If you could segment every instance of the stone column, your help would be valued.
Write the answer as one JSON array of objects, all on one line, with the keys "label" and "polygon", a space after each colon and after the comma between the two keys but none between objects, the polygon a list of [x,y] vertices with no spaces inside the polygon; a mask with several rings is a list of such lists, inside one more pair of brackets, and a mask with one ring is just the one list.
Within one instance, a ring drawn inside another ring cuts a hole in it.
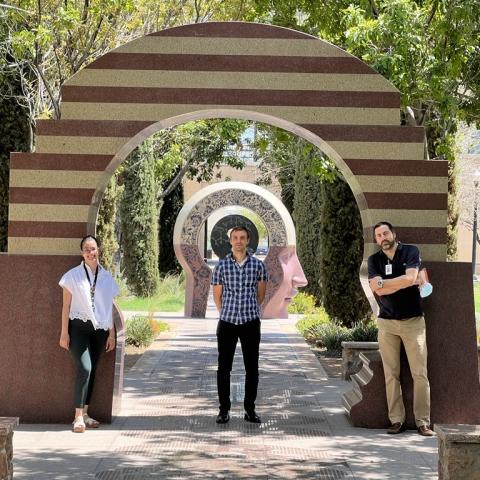
[{"label": "stone column", "polygon": [[13,457],[13,447],[12,440],[14,427],[18,425],[19,419],[15,417],[0,417],[0,480],[13,480],[13,465],[12,461]]},{"label": "stone column", "polygon": [[458,425],[436,424],[434,428],[438,438],[439,446],[439,461],[438,466],[439,480],[475,480],[480,478],[480,425]]}]

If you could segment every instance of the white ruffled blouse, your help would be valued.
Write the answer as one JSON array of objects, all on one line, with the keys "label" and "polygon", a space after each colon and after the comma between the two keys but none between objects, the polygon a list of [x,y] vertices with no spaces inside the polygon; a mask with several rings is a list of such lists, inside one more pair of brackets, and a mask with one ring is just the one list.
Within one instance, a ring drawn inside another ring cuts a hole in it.
[{"label": "white ruffled blouse", "polygon": [[88,279],[84,268],[84,261],[80,265],[70,270],[64,274],[59,282],[60,287],[67,289],[72,295],[69,318],[72,319],[76,318],[85,321],[91,321],[95,329],[101,329],[108,330],[113,327],[113,320],[112,316],[113,304],[113,299],[119,294],[119,287],[109,272],[99,265],[97,280],[94,299],[95,311],[93,310],[91,300],[90,288],[94,281],[95,273],[86,265],[90,279]]}]

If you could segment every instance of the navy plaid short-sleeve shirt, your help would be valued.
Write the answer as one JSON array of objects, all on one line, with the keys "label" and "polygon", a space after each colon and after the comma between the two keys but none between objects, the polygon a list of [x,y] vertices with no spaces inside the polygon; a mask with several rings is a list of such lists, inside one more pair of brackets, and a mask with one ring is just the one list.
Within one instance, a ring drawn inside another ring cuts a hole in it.
[{"label": "navy plaid short-sleeve shirt", "polygon": [[236,262],[231,253],[219,261],[213,272],[211,283],[213,285],[222,285],[222,307],[220,313],[220,320],[232,323],[237,325],[246,323],[260,317],[260,310],[257,299],[257,290],[258,282],[268,280],[267,272],[264,263],[255,257],[247,253],[247,257],[245,263],[241,266]]}]

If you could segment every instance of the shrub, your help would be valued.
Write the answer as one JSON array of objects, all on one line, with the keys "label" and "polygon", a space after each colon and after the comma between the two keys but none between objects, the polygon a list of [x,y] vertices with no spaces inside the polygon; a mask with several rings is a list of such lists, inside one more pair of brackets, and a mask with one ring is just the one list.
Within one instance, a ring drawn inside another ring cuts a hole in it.
[{"label": "shrub", "polygon": [[310,314],[315,313],[316,309],[316,300],[314,296],[310,294],[303,292],[299,292],[293,298],[288,308],[288,313],[299,314]]},{"label": "shrub", "polygon": [[376,342],[378,337],[378,328],[376,322],[370,322],[366,323],[359,323],[355,324],[351,331],[351,341],[365,341]]},{"label": "shrub", "polygon": [[314,313],[306,315],[301,319],[297,322],[296,326],[298,330],[305,339],[311,341],[316,341],[319,337],[321,333],[324,326],[330,323],[330,320],[323,308],[317,308]]},{"label": "shrub", "polygon": [[144,316],[135,316],[127,320],[126,325],[126,338],[125,343],[128,345],[132,345],[138,347],[145,346],[149,346],[153,341],[155,337],[155,333],[151,326],[150,319]]},{"label": "shrub", "polygon": [[351,341],[351,330],[343,326],[332,323],[325,325],[323,333],[321,337],[317,343],[317,345],[325,347],[327,351],[334,352],[340,352],[342,349],[342,341]]}]

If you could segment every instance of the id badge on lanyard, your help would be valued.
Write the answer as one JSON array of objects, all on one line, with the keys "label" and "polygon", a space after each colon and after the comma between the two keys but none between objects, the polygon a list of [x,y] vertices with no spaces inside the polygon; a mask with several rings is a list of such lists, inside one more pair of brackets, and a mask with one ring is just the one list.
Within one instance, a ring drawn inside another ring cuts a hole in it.
[{"label": "id badge on lanyard", "polygon": [[385,266],[385,275],[392,275],[393,271],[392,273],[392,264],[388,263]]}]

